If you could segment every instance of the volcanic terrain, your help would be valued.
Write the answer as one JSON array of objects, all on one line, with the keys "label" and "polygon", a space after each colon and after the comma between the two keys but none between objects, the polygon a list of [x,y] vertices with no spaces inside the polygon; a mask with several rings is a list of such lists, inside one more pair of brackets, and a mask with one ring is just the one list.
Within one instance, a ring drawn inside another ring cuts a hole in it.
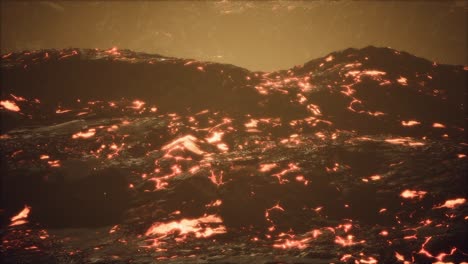
[{"label": "volcanic terrain", "polygon": [[1,96],[0,107],[2,131],[0,136],[2,189],[1,226],[3,263],[359,263],[468,263],[468,238],[466,110],[468,67],[438,64],[397,50],[371,47],[343,50],[289,69],[275,72],[254,72],[235,66],[120,50],[77,49],[26,51],[1,55]]}]

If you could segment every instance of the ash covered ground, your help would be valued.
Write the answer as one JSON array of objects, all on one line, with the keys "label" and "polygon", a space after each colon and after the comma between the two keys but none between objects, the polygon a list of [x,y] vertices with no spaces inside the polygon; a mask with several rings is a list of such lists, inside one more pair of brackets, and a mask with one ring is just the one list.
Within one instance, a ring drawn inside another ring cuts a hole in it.
[{"label": "ash covered ground", "polygon": [[468,261],[467,155],[466,130],[467,67],[439,64],[388,48],[367,47],[336,52],[288,70],[273,72],[253,72],[235,66],[166,57],[116,49],[102,50],[46,50],[6,54],[1,57],[1,100],[2,132],[0,138],[2,165],[1,252],[4,263],[416,263],[463,263]]}]

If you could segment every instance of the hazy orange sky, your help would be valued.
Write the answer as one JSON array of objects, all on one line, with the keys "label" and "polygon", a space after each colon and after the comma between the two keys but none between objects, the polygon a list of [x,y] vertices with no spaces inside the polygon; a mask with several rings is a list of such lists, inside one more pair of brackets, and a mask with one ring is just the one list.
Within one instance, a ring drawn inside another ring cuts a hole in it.
[{"label": "hazy orange sky", "polygon": [[358,48],[370,45],[390,47],[443,63],[468,65],[467,52],[467,24],[468,1],[260,1],[102,1],[98,2],[90,1],[1,1],[1,52],[50,48],[109,48],[113,46],[162,55],[228,63],[254,70],[272,70],[285,69],[325,55],[330,52],[353,47]]}]

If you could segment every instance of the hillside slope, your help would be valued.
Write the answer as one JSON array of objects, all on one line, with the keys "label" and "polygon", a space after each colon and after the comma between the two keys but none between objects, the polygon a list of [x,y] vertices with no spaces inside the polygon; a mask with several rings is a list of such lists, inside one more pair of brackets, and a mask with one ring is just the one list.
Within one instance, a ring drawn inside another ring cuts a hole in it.
[{"label": "hillside slope", "polygon": [[166,57],[123,50],[47,50],[6,54],[1,58],[1,101],[2,133],[0,137],[2,164],[2,252],[6,263],[211,263],[388,263],[408,261],[418,263],[468,261],[467,224],[467,196],[466,89],[468,69],[462,66],[440,65],[407,53],[385,48],[368,47],[335,52],[291,69],[273,72],[252,72],[235,66]]}]

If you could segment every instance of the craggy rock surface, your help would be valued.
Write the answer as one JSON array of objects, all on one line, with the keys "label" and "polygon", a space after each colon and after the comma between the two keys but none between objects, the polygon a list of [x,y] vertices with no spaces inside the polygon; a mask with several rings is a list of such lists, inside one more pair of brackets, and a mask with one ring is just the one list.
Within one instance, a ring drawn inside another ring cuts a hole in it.
[{"label": "craggy rock surface", "polygon": [[2,132],[0,138],[2,169],[1,253],[4,263],[350,263],[459,263],[468,261],[467,198],[466,90],[468,67],[441,65],[387,48],[368,47],[360,50],[347,49],[287,70],[269,73],[253,72],[233,66],[136,53],[126,50],[50,50],[5,54],[1,60],[1,100]]}]

